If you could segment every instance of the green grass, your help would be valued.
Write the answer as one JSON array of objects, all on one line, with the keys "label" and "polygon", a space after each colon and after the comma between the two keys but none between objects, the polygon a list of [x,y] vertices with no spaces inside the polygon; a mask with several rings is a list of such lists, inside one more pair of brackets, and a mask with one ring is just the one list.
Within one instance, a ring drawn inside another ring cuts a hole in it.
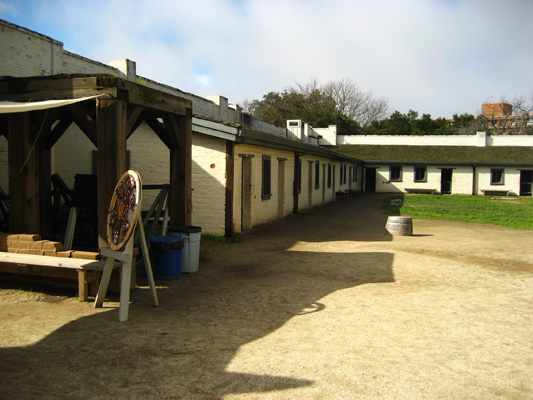
[{"label": "green grass", "polygon": [[[385,208],[397,213],[423,219],[459,220],[467,222],[491,224],[520,229],[533,230],[533,198],[518,197],[510,199],[493,198],[489,196],[445,195],[412,195],[408,196],[399,196],[388,198]],[[390,206],[390,199],[403,199],[403,206]]]}]

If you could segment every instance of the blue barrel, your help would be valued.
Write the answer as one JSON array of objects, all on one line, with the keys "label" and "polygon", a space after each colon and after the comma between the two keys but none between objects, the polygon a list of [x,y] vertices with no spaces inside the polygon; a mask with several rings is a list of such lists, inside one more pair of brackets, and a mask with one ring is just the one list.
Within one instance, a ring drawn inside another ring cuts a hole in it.
[{"label": "blue barrel", "polygon": [[156,236],[149,239],[151,246],[152,263],[154,276],[157,279],[172,280],[181,278],[181,254],[183,247],[183,238],[174,236]]}]

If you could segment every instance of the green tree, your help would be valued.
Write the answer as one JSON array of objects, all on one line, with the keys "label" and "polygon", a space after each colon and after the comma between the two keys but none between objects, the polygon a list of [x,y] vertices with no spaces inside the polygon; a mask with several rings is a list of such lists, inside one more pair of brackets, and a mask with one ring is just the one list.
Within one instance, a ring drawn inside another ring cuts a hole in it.
[{"label": "green tree", "polygon": [[316,79],[312,79],[306,84],[296,84],[295,86],[286,88],[283,92],[271,92],[263,96],[262,100],[257,100],[247,103],[246,111],[256,117],[279,126],[285,126],[288,119],[301,119],[315,127],[326,127],[330,125],[337,125],[337,129],[340,134],[361,134],[362,130],[359,121],[367,121],[385,116],[387,112],[387,101],[383,99],[374,99],[370,92],[362,92],[349,78],[338,82],[331,82],[321,87]]}]

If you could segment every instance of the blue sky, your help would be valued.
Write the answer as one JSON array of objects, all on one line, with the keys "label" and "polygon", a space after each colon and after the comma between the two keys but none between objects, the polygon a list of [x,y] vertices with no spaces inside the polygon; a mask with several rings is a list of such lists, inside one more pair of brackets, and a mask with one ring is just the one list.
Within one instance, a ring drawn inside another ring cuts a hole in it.
[{"label": "blue sky", "polygon": [[64,43],[64,49],[104,63],[114,59],[128,58],[137,62],[137,74],[200,96],[219,94],[227,97],[230,103],[241,103],[246,99],[256,99],[271,91],[280,91],[296,82],[305,83],[314,78],[323,83],[348,77],[363,90],[388,99],[391,109],[406,113],[410,109],[437,117],[450,117],[455,113],[478,113],[483,102],[499,101],[502,96],[533,95],[533,75],[530,71],[533,64],[533,0],[258,0],[92,0],[0,0],[0,18],[51,37]]}]

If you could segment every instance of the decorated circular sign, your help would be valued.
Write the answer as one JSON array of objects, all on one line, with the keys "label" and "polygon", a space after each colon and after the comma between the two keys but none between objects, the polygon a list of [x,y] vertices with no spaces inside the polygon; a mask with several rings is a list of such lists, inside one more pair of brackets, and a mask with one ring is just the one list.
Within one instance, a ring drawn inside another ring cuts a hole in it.
[{"label": "decorated circular sign", "polygon": [[111,200],[107,223],[107,240],[112,250],[120,250],[128,241],[134,230],[137,220],[141,202],[141,179],[137,172],[130,170],[123,174],[115,188],[113,196]]}]

